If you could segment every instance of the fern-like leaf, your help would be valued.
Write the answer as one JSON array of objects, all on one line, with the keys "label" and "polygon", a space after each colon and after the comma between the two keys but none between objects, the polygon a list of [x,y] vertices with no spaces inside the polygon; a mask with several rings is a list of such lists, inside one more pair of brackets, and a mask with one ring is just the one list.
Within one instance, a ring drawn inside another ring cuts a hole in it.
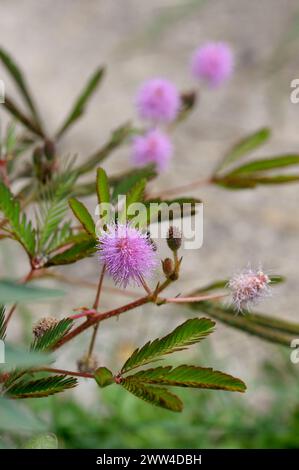
[{"label": "fern-like leaf", "polygon": [[59,226],[63,219],[68,207],[67,200],[71,192],[74,183],[78,175],[70,168],[66,168],[64,172],[60,175],[45,189],[41,191],[40,197],[41,201],[40,212],[38,219],[40,228],[39,231],[38,243],[40,251],[47,252],[54,247],[58,246],[57,236],[59,239]]},{"label": "fern-like leaf", "polygon": [[137,397],[147,402],[160,407],[165,408],[169,410],[177,412],[181,412],[183,408],[183,404],[179,397],[174,394],[170,392],[165,388],[157,387],[137,382],[128,378],[122,381],[121,385],[128,391]]},{"label": "fern-like leaf", "polygon": [[246,386],[243,381],[228,374],[208,368],[186,365],[182,365],[175,368],[169,366],[143,370],[126,378],[135,381],[155,385],[188,387],[193,388],[235,391],[243,392],[246,390]]},{"label": "fern-like leaf", "polygon": [[32,350],[39,350],[44,351],[49,350],[69,331],[73,323],[73,319],[65,318],[60,321],[55,325],[47,330],[43,335],[35,339],[31,347]]},{"label": "fern-like leaf", "polygon": [[122,368],[121,372],[124,373],[141,366],[160,359],[162,356],[186,349],[189,346],[198,342],[213,331],[215,324],[212,320],[205,318],[197,319],[199,318],[194,318],[188,320],[179,326],[168,335],[160,339],[155,339],[154,341],[146,343],[142,348],[135,350],[131,356],[126,362]]},{"label": "fern-like leaf", "polygon": [[39,398],[48,396],[65,391],[66,390],[75,387],[77,384],[77,380],[74,378],[67,377],[64,375],[56,375],[58,376],[53,376],[36,380],[27,381],[25,380],[20,381],[11,387],[8,392],[9,397],[14,399],[29,398]]},{"label": "fern-like leaf", "polygon": [[0,182],[0,210],[8,221],[14,236],[23,246],[29,255],[33,256],[35,249],[35,232],[30,221],[28,222],[25,214],[21,214],[19,201],[15,199],[13,195],[7,186],[2,182]]}]

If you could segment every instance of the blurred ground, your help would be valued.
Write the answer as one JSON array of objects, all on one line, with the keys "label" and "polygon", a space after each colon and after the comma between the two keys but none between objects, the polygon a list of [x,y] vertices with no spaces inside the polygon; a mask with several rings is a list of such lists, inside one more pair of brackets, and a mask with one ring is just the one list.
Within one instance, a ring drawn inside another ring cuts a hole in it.
[{"label": "blurred ground", "polygon": [[[235,75],[229,84],[217,91],[202,90],[198,109],[174,134],[176,153],[172,169],[155,182],[154,191],[186,183],[196,178],[205,177],[230,145],[245,134],[266,125],[273,129],[272,142],[258,153],[265,156],[281,152],[297,152],[299,147],[298,130],[299,105],[290,104],[290,81],[299,76],[299,8],[297,0],[224,0],[153,0],[149,2],[139,0],[37,1],[2,0],[0,20],[1,43],[17,60],[25,71],[51,133],[61,122],[85,80],[98,64],[105,63],[108,67],[106,79],[81,122],[72,129],[60,148],[61,154],[77,153],[83,159],[103,143],[111,129],[134,116],[133,99],[136,88],[144,79],[157,75],[171,78],[182,90],[194,87],[188,68],[190,55],[195,47],[207,39],[228,41],[236,51],[237,62]],[[231,192],[211,187],[200,188],[192,193],[204,200],[204,246],[199,252],[186,251],[181,282],[172,293],[187,291],[216,278],[225,278],[249,261],[254,264],[263,263],[264,267],[287,277],[288,283],[275,289],[274,296],[262,305],[261,310],[298,320],[298,300],[297,283],[298,273],[299,225],[298,184],[282,187],[262,188],[252,191]],[[157,311],[148,305],[141,311],[132,312],[116,321],[106,322],[101,329],[97,348],[101,359],[111,357],[111,352],[119,351],[109,361],[120,364],[119,355],[146,338],[166,332],[187,315],[183,308],[166,307]],[[226,370],[239,375],[248,382],[249,390],[245,398],[256,402],[256,392],[250,388],[250,376],[263,357],[272,357],[277,348],[218,325],[213,341],[216,368],[220,360]],[[64,303],[44,307],[43,311],[34,306],[39,315],[51,313],[62,315],[68,313],[70,308],[90,303],[93,291],[70,288]],[[64,270],[90,281],[97,279],[98,265],[95,258]],[[106,168],[113,173],[129,166],[129,149],[123,149],[107,161]],[[78,353],[78,343],[83,353],[87,338],[78,339],[75,351],[66,352],[64,360],[73,362]],[[10,247],[2,255],[1,271],[8,273],[10,258],[14,253]],[[108,294],[103,297],[103,308],[116,304],[116,297]]]}]

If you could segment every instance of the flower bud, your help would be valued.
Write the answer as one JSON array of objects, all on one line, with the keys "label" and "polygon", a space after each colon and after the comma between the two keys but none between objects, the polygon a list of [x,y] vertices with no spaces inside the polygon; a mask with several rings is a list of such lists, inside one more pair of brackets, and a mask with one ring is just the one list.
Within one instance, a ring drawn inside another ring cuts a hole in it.
[{"label": "flower bud", "polygon": [[33,333],[35,337],[35,338],[39,338],[43,336],[45,332],[54,327],[58,322],[57,318],[51,317],[45,317],[41,319],[34,325],[33,329]]},{"label": "flower bud", "polygon": [[174,272],[174,264],[172,259],[168,258],[167,258],[162,261],[162,265],[163,271],[166,277],[170,279]]},{"label": "flower bud", "polygon": [[77,365],[79,372],[86,373],[93,373],[98,367],[98,362],[97,358],[93,355],[88,356],[87,354],[77,361]]},{"label": "flower bud", "polygon": [[173,226],[172,225],[169,229],[168,233],[167,242],[169,248],[173,251],[177,251],[181,246],[182,241],[181,234],[178,228]]}]

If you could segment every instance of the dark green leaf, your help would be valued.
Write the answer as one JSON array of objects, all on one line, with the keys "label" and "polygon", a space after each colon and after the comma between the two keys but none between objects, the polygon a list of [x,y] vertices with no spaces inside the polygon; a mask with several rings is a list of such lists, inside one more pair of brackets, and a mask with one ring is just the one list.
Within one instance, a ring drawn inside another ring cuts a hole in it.
[{"label": "dark green leaf", "polygon": [[61,290],[44,288],[30,285],[19,284],[13,281],[9,280],[3,280],[3,278],[0,282],[0,303],[6,304],[23,301],[37,301],[47,299],[54,297],[62,296],[65,293]]},{"label": "dark green leaf", "polygon": [[96,251],[97,245],[96,241],[94,237],[84,237],[84,238],[80,236],[76,241],[76,237],[72,237],[69,244],[67,244],[65,251],[56,255],[49,259],[46,266],[48,266],[71,264],[77,261],[88,257],[93,255]]},{"label": "dark green leaf", "polygon": [[22,112],[16,104],[11,98],[6,95],[5,98],[5,102],[3,103],[3,107],[15,118],[25,126],[29,131],[33,133],[39,137],[44,137],[42,132],[30,118]]},{"label": "dark green leaf", "polygon": [[87,161],[77,168],[77,169],[80,174],[84,174],[89,172],[93,170],[97,166],[103,162],[110,154],[113,151],[122,145],[131,133],[132,132],[132,128],[130,123],[126,123],[115,129],[112,133],[111,137],[107,143],[87,159]]},{"label": "dark green leaf", "polygon": [[216,323],[206,318],[194,318],[188,320],[179,326],[168,335],[160,339],[155,339],[154,341],[146,343],[142,348],[136,349],[123,366],[120,372],[124,373],[141,366],[160,359],[162,356],[186,349],[187,347],[200,341],[213,331],[215,324]]},{"label": "dark green leaf", "polygon": [[252,161],[241,166],[235,169],[226,176],[228,177],[237,175],[257,172],[275,169],[276,168],[280,168],[299,164],[299,154],[290,154],[288,155],[284,155],[266,158]]},{"label": "dark green leaf", "polygon": [[216,172],[217,172],[252,151],[255,150],[262,145],[269,139],[270,135],[270,129],[266,128],[263,128],[251,134],[244,138],[232,147],[227,153],[223,159],[218,166]]},{"label": "dark green leaf", "polygon": [[41,336],[35,339],[31,347],[32,350],[37,350],[44,351],[49,350],[69,331],[73,324],[73,320],[68,318],[63,318],[65,319],[60,320],[57,324],[50,328]]},{"label": "dark green leaf", "polygon": [[35,250],[35,231],[32,227],[31,222],[27,222],[26,216],[25,214],[21,214],[19,201],[15,199],[8,187],[4,185],[4,183],[0,182],[0,210],[8,221],[11,228],[15,237],[24,247],[28,254],[33,255]]},{"label": "dark green leaf", "polygon": [[186,365],[182,365],[175,368],[170,366],[160,367],[153,369],[149,369],[138,372],[134,375],[127,378],[135,381],[144,383],[171,386],[191,387],[194,388],[222,390],[243,392],[246,390],[246,386],[243,381],[230,375],[212,369]]},{"label": "dark green leaf", "polygon": [[96,381],[101,388],[111,385],[111,384],[115,383],[113,375],[111,371],[105,367],[100,367],[94,372],[94,376]]},{"label": "dark green leaf", "polygon": [[236,312],[231,308],[224,307],[223,305],[205,301],[206,302],[193,303],[188,306],[193,310],[204,313],[224,323],[229,326],[240,330],[276,344],[280,344],[289,347],[292,339],[297,338],[299,333],[299,326],[298,324],[265,315],[257,314],[253,314],[245,311],[246,315],[236,315]]},{"label": "dark green leaf", "polygon": [[115,201],[119,195],[125,195],[141,180],[146,179],[147,181],[153,178],[157,175],[153,165],[148,166],[141,169],[131,171],[122,177],[117,183],[114,188],[112,199]]},{"label": "dark green leaf", "polygon": [[87,104],[89,100],[96,90],[102,79],[103,78],[105,69],[103,67],[99,67],[93,74],[90,78],[87,84],[84,88],[80,95],[75,102],[68,116],[57,133],[57,137],[58,139],[64,134],[66,130],[78,120],[84,112]]},{"label": "dark green leaf", "polygon": [[93,220],[88,210],[83,203],[72,197],[69,201],[69,205],[72,211],[75,216],[83,226],[87,233],[93,237],[95,236],[95,225]]},{"label": "dark green leaf", "polygon": [[67,378],[63,375],[53,376],[29,381],[23,380],[10,387],[9,392],[9,397],[14,399],[29,398],[37,398],[49,396],[54,394],[59,393],[71,388],[75,387],[77,384],[77,380],[74,378]]},{"label": "dark green leaf", "polygon": [[181,400],[174,394],[168,391],[167,389],[159,387],[155,387],[148,385],[127,378],[122,380],[121,384],[124,388],[137,397],[151,404],[173,411],[177,412],[181,412],[183,408],[183,404]]},{"label": "dark green leaf", "polygon": [[12,57],[2,48],[0,48],[0,59],[13,79],[30,111],[34,119],[35,123],[38,127],[42,136],[41,122],[36,108],[27,86],[25,79],[18,65],[14,61]]},{"label": "dark green leaf", "polygon": [[105,203],[109,203],[110,201],[110,194],[108,178],[106,173],[104,169],[102,168],[98,168],[97,170],[96,187],[98,198],[99,205],[100,204]]}]

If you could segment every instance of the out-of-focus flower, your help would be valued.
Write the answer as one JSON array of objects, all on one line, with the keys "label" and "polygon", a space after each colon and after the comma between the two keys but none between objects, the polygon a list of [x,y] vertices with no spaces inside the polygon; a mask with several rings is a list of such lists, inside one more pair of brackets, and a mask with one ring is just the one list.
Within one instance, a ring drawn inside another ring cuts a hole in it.
[{"label": "out-of-focus flower", "polygon": [[112,224],[107,227],[107,230],[102,232],[99,238],[99,253],[101,262],[104,264],[108,273],[114,280],[117,285],[125,287],[131,282],[141,286],[143,278],[150,276],[157,263],[155,253],[151,242],[146,234],[128,224]]},{"label": "out-of-focus flower", "polygon": [[160,78],[155,78],[144,83],[138,91],[136,99],[136,105],[140,118],[156,123],[171,122],[175,119],[179,111],[181,104],[180,96],[176,87],[173,83],[168,80]]},{"label": "out-of-focus flower", "polygon": [[132,159],[134,165],[141,167],[151,163],[155,163],[158,171],[162,171],[167,168],[173,153],[173,147],[168,135],[155,128],[142,136],[138,136],[133,139]]},{"label": "out-of-focus flower", "polygon": [[233,276],[230,280],[228,285],[231,290],[232,294],[233,305],[237,311],[247,310],[252,305],[256,304],[260,300],[270,294],[270,278],[261,270],[255,271],[249,268],[247,268]]},{"label": "out-of-focus flower", "polygon": [[208,42],[196,50],[192,58],[191,64],[191,68],[193,76],[198,79],[202,79],[208,83],[212,88],[220,85],[231,76],[234,63],[232,50],[226,43],[220,42]]}]

